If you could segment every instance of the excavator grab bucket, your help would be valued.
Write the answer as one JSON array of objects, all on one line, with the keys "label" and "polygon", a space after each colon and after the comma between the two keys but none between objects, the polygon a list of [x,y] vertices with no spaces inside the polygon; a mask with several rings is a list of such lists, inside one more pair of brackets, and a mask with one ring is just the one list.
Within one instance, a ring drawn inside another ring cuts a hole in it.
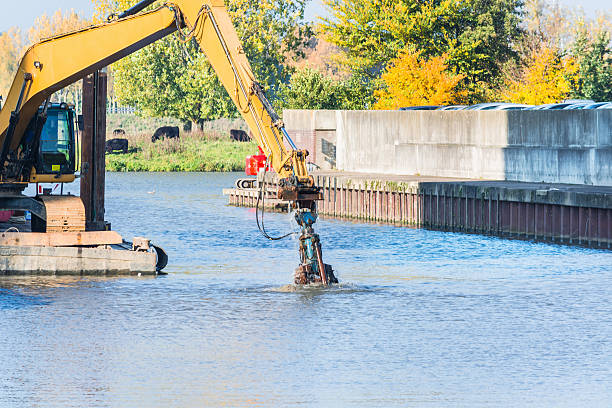
[{"label": "excavator grab bucket", "polygon": [[319,237],[314,231],[313,226],[317,218],[316,213],[309,209],[301,209],[296,212],[296,220],[301,229],[301,233],[299,239],[299,250],[301,263],[296,270],[294,276],[294,283],[303,285],[310,284],[317,284],[328,285],[338,283],[331,266],[323,262],[321,245]]}]

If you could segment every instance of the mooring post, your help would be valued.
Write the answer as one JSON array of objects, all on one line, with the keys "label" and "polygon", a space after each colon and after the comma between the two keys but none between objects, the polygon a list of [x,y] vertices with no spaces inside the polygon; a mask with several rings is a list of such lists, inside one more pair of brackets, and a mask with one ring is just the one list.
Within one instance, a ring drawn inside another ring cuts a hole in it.
[{"label": "mooring post", "polygon": [[86,227],[87,231],[101,231],[108,228],[104,219],[105,207],[104,203],[105,185],[105,154],[106,122],[107,74],[97,70],[94,74],[89,75],[83,79],[83,97],[82,102],[83,128],[81,140],[81,148],[82,166],[80,184],[80,195],[85,207]]}]

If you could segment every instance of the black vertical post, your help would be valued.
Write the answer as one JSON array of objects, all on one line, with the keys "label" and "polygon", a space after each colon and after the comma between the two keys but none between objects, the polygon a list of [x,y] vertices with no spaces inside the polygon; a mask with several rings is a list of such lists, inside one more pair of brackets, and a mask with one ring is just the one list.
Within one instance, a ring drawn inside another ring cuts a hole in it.
[{"label": "black vertical post", "polygon": [[105,171],[106,110],[107,90],[107,77],[105,73],[97,71],[83,79],[83,99],[82,103],[83,123],[83,130],[81,144],[82,163],[81,180],[81,198],[85,207],[86,227],[87,231],[99,231],[107,229],[104,217]]}]

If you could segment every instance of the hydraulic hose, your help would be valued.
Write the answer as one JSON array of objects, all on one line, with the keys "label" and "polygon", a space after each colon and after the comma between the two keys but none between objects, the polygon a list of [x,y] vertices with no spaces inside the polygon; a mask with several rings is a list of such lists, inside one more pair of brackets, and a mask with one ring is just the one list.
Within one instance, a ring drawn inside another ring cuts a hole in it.
[{"label": "hydraulic hose", "polygon": [[[273,237],[269,235],[265,229],[264,221],[265,205],[265,195],[266,191],[265,188],[266,182],[264,173],[263,181],[260,185],[259,193],[258,193],[256,205],[256,219],[257,225],[259,230],[265,238],[274,241],[278,241],[289,237],[290,236],[296,234],[293,232],[277,237]],[[262,203],[261,224],[259,218],[259,211],[260,202]]]},{"label": "hydraulic hose", "polygon": [[136,14],[143,10],[147,7],[155,2],[157,0],[143,0],[130,8],[121,13],[122,14],[117,15],[117,18],[120,19]]}]

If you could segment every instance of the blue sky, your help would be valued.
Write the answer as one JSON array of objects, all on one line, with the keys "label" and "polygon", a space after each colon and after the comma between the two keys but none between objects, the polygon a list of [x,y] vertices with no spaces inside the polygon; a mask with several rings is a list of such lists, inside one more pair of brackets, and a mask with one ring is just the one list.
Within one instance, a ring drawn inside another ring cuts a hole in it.
[{"label": "blue sky", "polygon": [[[0,32],[5,30],[13,26],[18,26],[23,30],[27,30],[33,23],[38,16],[44,13],[51,14],[58,9],[68,10],[72,9],[87,16],[91,15],[92,11],[91,0],[22,0],[18,1],[14,0],[4,1],[1,8],[0,17]],[[583,7],[586,12],[590,14],[599,9],[611,9],[610,0],[561,0],[562,4]],[[324,13],[324,9],[320,0],[311,0],[307,10],[307,15],[310,20],[316,16]]]}]

